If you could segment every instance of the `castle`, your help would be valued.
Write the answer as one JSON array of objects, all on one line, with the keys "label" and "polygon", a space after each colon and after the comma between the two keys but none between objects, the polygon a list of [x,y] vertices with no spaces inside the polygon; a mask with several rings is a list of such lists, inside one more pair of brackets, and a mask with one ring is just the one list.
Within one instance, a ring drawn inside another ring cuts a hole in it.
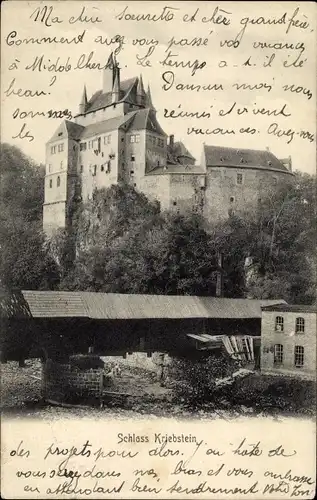
[{"label": "castle", "polygon": [[159,200],[162,210],[167,209],[183,213],[187,211],[200,212],[208,222],[227,218],[228,214],[251,208],[257,205],[263,191],[271,188],[280,181],[286,182],[292,179],[291,159],[278,160],[269,150],[241,149],[204,145],[201,160],[198,166],[195,159],[182,142],[174,141],[174,134],[168,138],[158,121],[149,86],[145,92],[142,76],[121,81],[120,69],[115,57],[111,54],[103,74],[103,87],[88,100],[85,86],[78,112],[73,121],[64,120],[46,145],[45,196],[43,210],[43,229],[49,235],[57,228],[65,228],[70,223],[74,201],[84,202],[90,199],[95,189],[106,188],[113,184],[124,182],[130,184],[150,198]]}]

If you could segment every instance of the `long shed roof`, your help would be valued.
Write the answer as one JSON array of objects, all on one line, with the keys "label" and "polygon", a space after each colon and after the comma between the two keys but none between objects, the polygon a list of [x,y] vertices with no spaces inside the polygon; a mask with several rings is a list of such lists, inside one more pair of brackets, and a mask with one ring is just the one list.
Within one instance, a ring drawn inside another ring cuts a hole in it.
[{"label": "long shed roof", "polygon": [[[24,291],[14,295],[16,304],[23,304],[23,307],[13,309],[4,306],[5,302],[1,301],[0,308],[3,316],[42,318],[87,318],[99,320],[158,319],[182,319],[199,318],[238,319],[252,319],[261,317],[261,307],[279,304],[287,304],[282,300],[261,300],[239,299],[187,296],[155,295],[125,294],[86,292],[76,291],[72,292],[52,291]],[[13,299],[9,297],[7,304]]]}]

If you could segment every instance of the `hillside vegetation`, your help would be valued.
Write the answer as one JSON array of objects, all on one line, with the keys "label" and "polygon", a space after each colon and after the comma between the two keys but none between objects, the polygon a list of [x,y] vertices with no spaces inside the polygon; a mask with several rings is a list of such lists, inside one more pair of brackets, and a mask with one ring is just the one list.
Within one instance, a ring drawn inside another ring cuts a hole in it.
[{"label": "hillside vegetation", "polygon": [[[215,288],[218,254],[223,253],[224,292],[227,297],[282,298],[291,303],[311,303],[315,301],[316,278],[315,274],[316,178],[307,174],[297,173],[293,188],[278,187],[262,201],[257,212],[230,217],[225,223],[215,223],[206,228],[204,220],[196,215],[184,216],[160,211],[158,203],[153,203],[129,186],[118,185],[95,192],[92,200],[77,210],[71,230],[67,233],[59,229],[48,242],[42,231],[42,215],[44,167],[36,164],[16,147],[4,144],[1,148],[0,181],[0,238],[1,252],[0,275],[2,288],[81,290],[130,293],[215,295]],[[251,263],[246,272],[245,260],[248,256]]]}]

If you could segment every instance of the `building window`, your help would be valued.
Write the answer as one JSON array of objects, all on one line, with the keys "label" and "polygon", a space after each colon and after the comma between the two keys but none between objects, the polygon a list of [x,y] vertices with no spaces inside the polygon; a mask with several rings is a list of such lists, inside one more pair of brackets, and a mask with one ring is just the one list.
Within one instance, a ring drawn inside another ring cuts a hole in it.
[{"label": "building window", "polygon": [[49,187],[52,188],[53,183],[51,178],[49,181]]},{"label": "building window", "polygon": [[140,142],[140,135],[138,134],[136,135],[135,136],[135,142],[138,143]]},{"label": "building window", "polygon": [[56,152],[56,146],[52,146],[51,149],[51,154],[55,154]]},{"label": "building window", "polygon": [[109,160],[106,165],[107,165],[106,172],[106,173],[110,173],[111,168],[111,164],[110,160]]},{"label": "building window", "polygon": [[294,363],[295,367],[303,367],[304,365],[304,347],[302,346],[295,346],[294,357]]},{"label": "building window", "polygon": [[283,363],[283,345],[281,344],[275,344],[274,347],[274,365],[279,365]]},{"label": "building window", "polygon": [[130,142],[133,143],[135,142],[135,137],[136,136],[132,135],[130,137]]},{"label": "building window", "polygon": [[85,151],[87,147],[87,146],[86,142],[82,142],[84,143],[80,143],[80,151]]},{"label": "building window", "polygon": [[102,164],[101,167],[101,171],[104,171],[104,164]]},{"label": "building window", "polygon": [[83,173],[84,167],[83,165],[80,165],[80,172]]},{"label": "building window", "polygon": [[284,321],[283,317],[279,316],[278,315],[275,319],[275,331],[279,332],[283,332],[284,330]]},{"label": "building window", "polygon": [[177,204],[177,202],[175,201],[173,201],[173,205],[176,206]]},{"label": "building window", "polygon": [[63,152],[64,148],[64,143],[62,143],[58,145],[58,152]]},{"label": "building window", "polygon": [[92,175],[95,176],[96,176],[97,170],[97,165],[94,165],[93,167],[93,171]]},{"label": "building window", "polygon": [[304,318],[300,317],[296,318],[296,323],[295,332],[298,333],[304,333],[305,331],[305,322]]},{"label": "building window", "polygon": [[134,162],[135,160],[135,155],[131,155],[131,161]]},{"label": "building window", "polygon": [[60,178],[60,176],[58,176],[57,179],[57,187],[61,186],[60,185],[60,181],[61,183]]},{"label": "building window", "polygon": [[236,200],[235,199],[232,195],[230,198],[230,202],[232,203]]},{"label": "building window", "polygon": [[240,186],[243,182],[243,175],[241,173],[237,173],[237,184],[240,184]]},{"label": "building window", "polygon": [[104,144],[107,145],[105,144],[110,144],[111,142],[111,135],[108,135],[104,136]]}]

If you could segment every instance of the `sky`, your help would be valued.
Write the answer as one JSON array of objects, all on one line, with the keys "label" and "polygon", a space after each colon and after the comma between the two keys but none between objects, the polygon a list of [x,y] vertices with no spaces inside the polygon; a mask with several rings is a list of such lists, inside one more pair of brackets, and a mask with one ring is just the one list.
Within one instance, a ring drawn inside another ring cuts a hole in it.
[{"label": "sky", "polygon": [[[52,9],[50,17],[41,23],[43,12],[36,17],[36,9],[44,7],[44,2],[6,2],[2,8],[2,24],[1,141],[16,145],[37,162],[45,162],[45,145],[62,120],[49,118],[46,111],[67,109],[76,115],[84,84],[87,88],[88,98],[102,87],[102,69],[74,69],[83,53],[86,61],[92,51],[92,61],[104,66],[111,51],[119,47],[118,42],[110,45],[95,42],[97,38],[109,41],[119,35],[125,41],[116,58],[121,66],[121,80],[142,74],[145,86],[149,83],[159,122],[168,135],[174,134],[176,140],[182,140],[199,164],[204,144],[242,148],[263,149],[267,147],[279,158],[292,157],[293,169],[314,173],[316,169],[316,36],[314,4],[309,2],[233,2],[129,2],[49,2]],[[24,39],[48,37],[77,37],[84,32],[83,42],[78,44],[46,43],[24,43]],[[40,56],[47,65],[54,63],[71,65],[71,71],[25,70]],[[190,91],[176,89],[176,84],[189,85],[222,85],[223,90]],[[193,75],[190,67],[175,67],[162,64],[169,52],[177,55],[169,61],[200,66]],[[76,19],[84,7],[84,16],[98,18],[103,22],[69,22],[72,16]],[[156,21],[137,20],[132,17],[147,14],[160,16],[162,12],[169,15]],[[151,46],[155,49],[147,60],[150,65],[142,68],[137,59],[144,57]],[[173,109],[177,115],[180,111],[190,113],[190,117],[168,118]],[[258,88],[237,91],[233,84],[248,84]],[[16,137],[25,123],[23,134],[28,130],[34,139]],[[26,90],[44,92],[48,95],[25,97]],[[187,133],[193,129],[218,133],[201,134]],[[297,92],[285,91],[282,86],[294,86]],[[136,44],[136,39],[146,39],[149,45]],[[30,117],[30,112],[40,112],[47,115]],[[220,134],[221,130],[232,130],[236,133]],[[240,131],[249,128],[255,130],[253,134]],[[273,55],[271,66],[263,67]],[[253,114],[258,110],[272,115]],[[167,85],[173,75],[174,85]],[[272,44],[263,48],[254,45]],[[193,21],[183,21],[191,18],[196,11]],[[307,131],[306,138],[299,135]],[[193,113],[204,116],[198,119]]]}]

